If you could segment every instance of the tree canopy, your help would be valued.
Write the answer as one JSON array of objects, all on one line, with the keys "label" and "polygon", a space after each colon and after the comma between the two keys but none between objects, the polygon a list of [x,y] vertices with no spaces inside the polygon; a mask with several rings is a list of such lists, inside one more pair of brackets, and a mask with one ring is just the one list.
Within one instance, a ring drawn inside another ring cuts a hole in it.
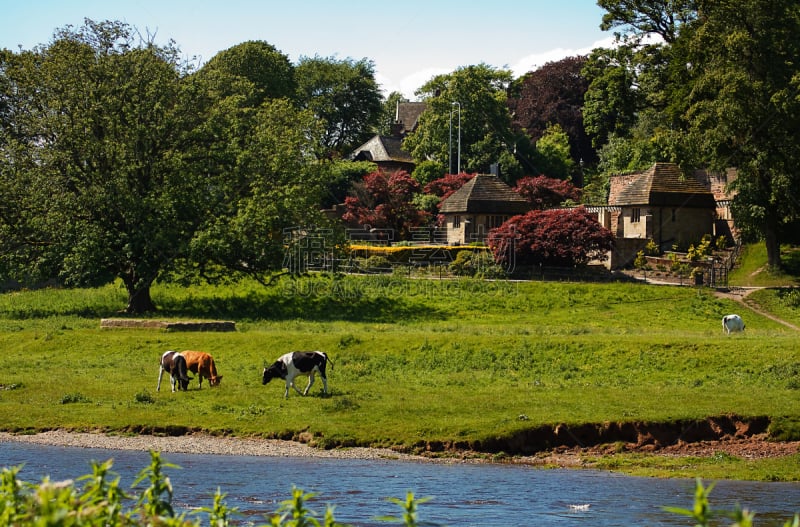
[{"label": "tree canopy", "polygon": [[417,129],[404,140],[404,147],[416,161],[433,160],[448,168],[447,173],[467,172],[489,173],[492,165],[498,162],[503,179],[514,180],[522,174],[522,167],[515,156],[515,146],[519,141],[531,143],[524,135],[512,132],[510,114],[507,103],[507,91],[512,79],[511,71],[492,68],[485,64],[460,68],[449,74],[435,76],[415,93],[427,103],[427,107],[420,117]]},{"label": "tree canopy", "polygon": [[[797,174],[800,106],[797,96],[799,70],[796,59],[800,54],[800,4],[787,0],[696,0],[603,0],[598,3],[608,11],[603,19],[604,27],[618,29],[621,45],[614,50],[596,51],[583,70],[590,80],[585,109],[586,129],[593,134],[596,146],[603,146],[600,164],[611,170],[659,161],[679,162],[686,173],[696,168],[737,169],[732,208],[738,229],[750,240],[765,240],[770,267],[780,267],[780,243],[788,227],[798,219],[800,209],[792,191],[800,185]],[[661,38],[649,42],[643,37],[655,34]]]},{"label": "tree canopy", "polygon": [[128,291],[128,312],[154,310],[149,290],[154,281],[186,262],[184,269],[199,269],[214,264],[249,274],[270,273],[281,269],[283,253],[282,229],[298,224],[318,224],[318,208],[308,204],[320,195],[322,177],[307,160],[314,158],[315,118],[295,109],[287,99],[264,99],[256,83],[242,78],[236,68],[221,68],[212,75],[194,74],[180,63],[178,49],[135,40],[136,31],[124,23],[87,21],[83,27],[59,30],[50,44],[19,53],[3,52],[0,67],[0,108],[4,108],[0,144],[0,154],[7,162],[0,165],[0,229],[4,236],[0,271],[34,280],[59,276],[66,285],[85,285],[120,278]]},{"label": "tree canopy", "polygon": [[515,81],[509,99],[509,103],[513,117],[512,124],[518,129],[527,133],[533,143],[537,142],[551,126],[558,125],[568,136],[571,156],[575,165],[582,161],[592,164],[596,159],[596,155],[584,127],[582,110],[588,83],[582,72],[587,59],[582,56],[573,56],[554,62],[550,62]]},{"label": "tree canopy", "polygon": [[488,242],[496,261],[509,270],[518,264],[529,265],[578,266],[586,264],[593,259],[604,260],[613,246],[613,234],[598,223],[584,207],[568,209],[533,210],[525,214],[512,217],[499,227],[490,231],[488,235]]},{"label": "tree canopy", "polygon": [[340,60],[316,56],[301,58],[296,68],[296,76],[298,83],[298,99],[301,106],[309,110],[322,122],[324,127],[322,143],[326,148],[325,153],[326,157],[344,157],[371,136],[383,117],[384,110],[379,87],[375,77],[374,64],[365,58],[358,61],[350,59]]},{"label": "tree canopy", "polygon": [[392,230],[394,234],[393,241],[409,239],[410,233],[413,228],[426,225],[430,215],[416,207],[413,200],[420,193],[420,185],[406,172],[401,170],[389,173],[379,170],[364,176],[363,181],[353,186],[352,193],[345,200],[346,211],[341,219],[363,227]]}]

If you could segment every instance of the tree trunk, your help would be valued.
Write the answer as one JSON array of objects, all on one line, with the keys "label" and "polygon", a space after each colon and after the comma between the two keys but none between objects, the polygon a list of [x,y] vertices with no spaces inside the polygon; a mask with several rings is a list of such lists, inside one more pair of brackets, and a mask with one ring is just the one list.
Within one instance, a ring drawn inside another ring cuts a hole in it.
[{"label": "tree trunk", "polygon": [[778,232],[778,218],[773,214],[768,213],[766,218],[764,235],[767,255],[767,262],[768,266],[771,271],[776,271],[781,269],[780,248],[780,242]]},{"label": "tree trunk", "polygon": [[152,301],[150,293],[150,282],[143,283],[138,283],[130,277],[122,277],[128,293],[128,303],[125,312],[129,314],[138,314],[156,311],[156,307]]}]

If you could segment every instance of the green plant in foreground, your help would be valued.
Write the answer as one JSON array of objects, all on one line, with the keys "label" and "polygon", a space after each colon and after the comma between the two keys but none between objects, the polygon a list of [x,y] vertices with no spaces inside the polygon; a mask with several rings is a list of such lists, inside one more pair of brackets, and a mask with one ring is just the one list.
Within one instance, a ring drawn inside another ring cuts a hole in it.
[{"label": "green plant in foreground", "polygon": [[332,507],[328,506],[322,523],[318,520],[315,513],[306,507],[306,502],[316,494],[303,492],[303,490],[293,486],[291,499],[283,501],[278,511],[271,519],[270,525],[276,527],[329,527],[344,526],[335,522]]},{"label": "green plant in foreground", "polygon": [[[151,452],[151,464],[141,471],[133,485],[149,480],[150,485],[137,496],[129,496],[119,487],[119,477],[111,477],[112,460],[92,464],[92,473],[76,480],[86,482],[81,489],[72,480],[52,482],[47,479],[37,485],[20,481],[17,477],[21,467],[3,468],[0,474],[0,525],[12,525],[16,527],[41,526],[86,527],[142,527],[146,526],[175,527],[201,527],[202,519],[187,520],[183,514],[176,515],[171,503],[173,492],[169,479],[163,472],[164,467],[178,467],[162,462],[159,452]],[[332,506],[328,505],[322,519],[305,504],[315,495],[293,486],[291,498],[282,502],[277,511],[268,518],[269,523],[255,527],[348,527],[335,521]],[[665,511],[691,518],[697,527],[720,525],[719,519],[733,520],[732,527],[753,527],[755,514],[745,509],[736,508],[732,511],[716,511],[711,509],[709,496],[714,484],[704,487],[699,477],[696,483],[693,509],[664,507]],[[431,527],[437,524],[418,520],[418,506],[430,498],[416,498],[412,492],[408,492],[405,499],[387,498],[402,509],[402,515],[377,517],[377,521],[398,523],[408,527]],[[200,509],[196,514],[206,514],[209,527],[228,527],[231,523],[230,516],[237,514],[237,509],[227,507],[224,502],[225,496],[218,488],[212,507]],[[800,527],[800,515],[795,515],[793,519],[784,523],[783,527]],[[124,503],[135,499],[134,508],[125,510]]]},{"label": "green plant in foreground", "polygon": [[417,518],[417,506],[429,500],[431,498],[415,498],[413,492],[408,492],[405,501],[398,498],[388,498],[389,501],[398,505],[403,509],[403,513],[401,517],[391,516],[387,516],[379,517],[378,520],[398,523],[402,523],[408,527],[414,527],[433,526],[437,524],[426,522],[420,522]]},{"label": "green plant in foreground", "polygon": [[[705,488],[699,477],[696,481],[694,501],[694,505],[692,509],[688,509],[673,507],[663,507],[665,511],[689,517],[695,522],[696,527],[709,527],[716,518],[728,518],[733,520],[733,526],[738,527],[752,527],[753,525],[755,514],[746,509],[742,509],[738,507],[732,511],[715,511],[711,509],[710,504],[709,495],[714,486],[713,483]],[[796,514],[793,519],[784,523],[784,527],[800,527],[800,515]]]}]

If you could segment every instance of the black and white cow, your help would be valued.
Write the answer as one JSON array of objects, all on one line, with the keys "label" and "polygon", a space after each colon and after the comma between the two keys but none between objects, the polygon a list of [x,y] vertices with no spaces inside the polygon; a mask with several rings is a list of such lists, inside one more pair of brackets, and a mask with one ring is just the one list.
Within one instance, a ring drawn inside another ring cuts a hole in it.
[{"label": "black and white cow", "polygon": [[729,334],[733,332],[739,332],[744,331],[745,325],[742,319],[739,315],[735,314],[731,314],[723,317],[722,320],[722,326],[725,333]]},{"label": "black and white cow", "polygon": [[[289,387],[293,388],[301,395],[306,395],[314,382],[316,372],[320,375],[323,382],[323,393],[328,394],[326,370],[327,364],[330,360],[325,353],[318,351],[298,351],[286,353],[279,358],[270,366],[263,369],[262,384],[267,384],[271,379],[278,378],[284,379],[286,384],[284,397],[288,399]],[[309,377],[309,381],[303,393],[294,385],[294,379],[299,375],[305,375]]]},{"label": "black and white cow", "polygon": [[170,350],[162,354],[160,361],[159,377],[158,378],[157,391],[160,391],[160,386],[163,374],[166,370],[170,375],[172,392],[176,392],[176,380],[180,389],[187,391],[190,379],[188,376],[186,359],[178,352]]}]

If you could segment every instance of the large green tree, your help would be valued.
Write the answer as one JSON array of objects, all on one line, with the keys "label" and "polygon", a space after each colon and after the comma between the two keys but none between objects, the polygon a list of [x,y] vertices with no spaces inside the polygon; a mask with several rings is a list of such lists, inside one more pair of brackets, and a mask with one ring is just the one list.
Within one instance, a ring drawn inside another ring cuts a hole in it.
[{"label": "large green tree", "polygon": [[333,158],[344,157],[374,134],[383,114],[382,98],[379,85],[375,79],[374,64],[365,58],[357,61],[350,59],[341,60],[316,56],[314,57],[302,57],[296,67],[296,77],[298,84],[297,100],[300,106],[311,111],[323,123],[324,129],[322,143],[326,147],[325,156]]},{"label": "large green tree", "polygon": [[[176,49],[134,45],[131,28],[123,24],[86,22],[83,27],[59,30],[49,45],[17,55],[5,55],[4,82],[10,88],[3,93],[12,114],[3,130],[3,179],[12,181],[12,193],[21,182],[28,185],[29,196],[22,202],[26,215],[13,219],[9,227],[25,237],[9,256],[21,264],[26,260],[45,271],[55,267],[66,284],[96,283],[114,276],[121,278],[129,294],[129,311],[142,311],[154,308],[148,291],[163,264],[178,254],[196,217],[190,212],[202,195],[188,183],[175,149],[183,130],[181,101],[183,97]],[[17,205],[4,195],[1,203],[4,210]]]},{"label": "large green tree", "polygon": [[181,66],[179,50],[135,41],[136,32],[124,23],[87,21],[83,27],[59,30],[51,43],[29,52],[2,53],[0,107],[5,108],[0,135],[0,179],[9,185],[0,185],[0,230],[11,235],[0,258],[9,277],[44,279],[57,274],[67,286],[102,282],[118,276],[128,290],[128,312],[153,311],[150,286],[181,263],[184,270],[218,268],[266,276],[282,268],[285,231],[293,226],[319,225],[317,208],[322,176],[314,163],[317,127],[311,114],[299,111],[285,98],[264,97],[256,82],[233,71],[218,70],[212,75],[197,75]]},{"label": "large green tree", "polygon": [[417,129],[405,139],[404,146],[418,162],[432,160],[448,168],[449,173],[458,172],[458,161],[460,157],[460,171],[488,173],[492,164],[499,163],[504,178],[514,180],[522,174],[523,169],[515,155],[531,148],[530,141],[525,134],[512,132],[511,117],[507,103],[507,92],[512,79],[511,72],[482,64],[460,68],[449,74],[435,76],[417,91],[416,95],[427,103],[427,107],[420,117]]},{"label": "large green tree", "polygon": [[[628,135],[615,145],[614,157],[621,159],[620,153],[628,151],[631,159],[648,150],[653,161],[677,161],[685,168],[738,169],[738,177],[732,186],[737,191],[732,206],[737,227],[749,240],[762,239],[766,245],[769,266],[780,268],[780,243],[787,230],[800,216],[800,207],[794,195],[800,183],[796,169],[800,158],[796,145],[800,142],[800,105],[797,97],[800,48],[800,5],[791,0],[603,0],[598,3],[608,11],[603,20],[604,27],[618,28],[626,49],[633,53],[630,71],[635,71],[637,95],[642,99],[635,115],[637,137]],[[644,43],[644,36],[656,33],[663,42],[655,44]]]},{"label": "large green tree", "polygon": [[800,217],[800,201],[796,198],[800,184],[800,96],[800,4],[793,0],[721,0],[701,2],[699,19],[690,41],[690,65],[696,73],[687,114],[694,140],[700,145],[703,157],[710,167],[721,170],[732,166],[738,168],[738,177],[733,185],[737,191],[732,206],[737,227],[750,239],[763,239],[766,244],[768,263],[773,268],[781,267],[780,244],[787,228]]},{"label": "large green tree", "polygon": [[231,47],[218,53],[207,62],[198,73],[214,85],[221,94],[243,93],[237,86],[237,81],[245,80],[250,83],[251,89],[249,93],[252,99],[250,105],[255,106],[268,99],[284,98],[295,99],[297,87],[294,67],[287,56],[272,45],[263,41],[248,41]]}]

